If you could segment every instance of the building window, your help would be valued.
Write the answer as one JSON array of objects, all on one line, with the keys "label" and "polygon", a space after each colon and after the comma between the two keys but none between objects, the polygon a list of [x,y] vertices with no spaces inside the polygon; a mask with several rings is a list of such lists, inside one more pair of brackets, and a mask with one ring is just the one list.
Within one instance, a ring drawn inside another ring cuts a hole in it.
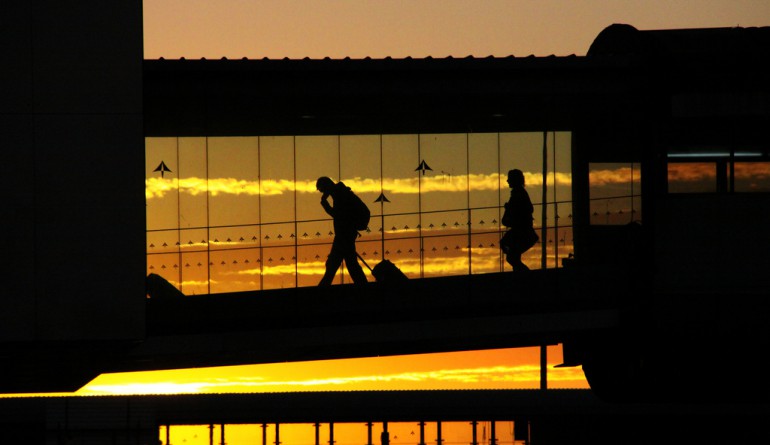
[{"label": "building window", "polygon": [[686,148],[671,150],[668,155],[668,192],[673,194],[688,193],[720,193],[731,192],[745,193],[770,191],[770,164],[767,160],[768,154],[762,150],[733,150],[723,147],[708,147],[698,149]]},{"label": "building window", "polygon": [[624,225],[634,222],[639,223],[642,219],[641,196],[641,169],[639,163],[590,163],[589,168],[589,178],[590,220],[592,225]]},{"label": "building window", "polygon": [[[498,272],[508,267],[499,251],[501,205],[508,199],[507,170],[517,167],[525,172],[535,211],[535,224],[547,246],[536,245],[524,257],[531,268],[541,268],[543,252],[549,258],[566,257],[572,250],[571,222],[562,217],[571,215],[570,133],[548,132],[548,165],[543,172],[543,133],[495,133],[209,137],[151,137],[146,139],[147,255],[148,273],[158,273],[188,295],[232,292],[318,285],[333,235],[332,223],[320,205],[320,196],[314,185],[320,175],[343,181],[367,203],[372,213],[370,225],[357,242],[357,250],[371,267],[387,257],[411,278]],[[351,282],[344,268],[340,268],[335,284]],[[543,180],[549,186],[543,199]]]}]

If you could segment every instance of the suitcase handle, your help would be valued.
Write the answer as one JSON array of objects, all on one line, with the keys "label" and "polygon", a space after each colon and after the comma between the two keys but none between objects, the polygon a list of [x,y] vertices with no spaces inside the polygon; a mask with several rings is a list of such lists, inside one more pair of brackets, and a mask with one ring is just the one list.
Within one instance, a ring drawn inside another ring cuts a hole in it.
[{"label": "suitcase handle", "polygon": [[358,257],[361,261],[370,271],[371,272],[373,272],[373,270],[366,262],[361,255],[357,252],[356,253]]}]

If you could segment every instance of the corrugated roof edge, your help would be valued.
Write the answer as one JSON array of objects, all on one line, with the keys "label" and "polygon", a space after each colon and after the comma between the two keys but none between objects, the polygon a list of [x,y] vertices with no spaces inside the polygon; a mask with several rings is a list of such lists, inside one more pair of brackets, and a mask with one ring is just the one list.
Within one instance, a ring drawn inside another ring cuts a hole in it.
[{"label": "corrugated roof edge", "polygon": [[438,58],[427,56],[423,58],[416,58],[409,56],[401,58],[395,58],[388,56],[381,58],[363,57],[365,58],[353,58],[349,57],[339,58],[324,57],[322,58],[312,58],[308,57],[300,58],[270,58],[266,57],[258,58],[252,58],[244,57],[231,59],[227,57],[215,58],[199,57],[201,58],[188,58],[184,57],[174,58],[170,58],[160,57],[156,59],[144,59],[150,61],[253,61],[294,62],[327,62],[331,61],[344,62],[373,61],[371,62],[390,61],[440,61],[444,60],[448,61],[467,60],[500,60],[523,59],[538,59],[571,58],[580,57],[575,54],[571,54],[563,56],[559,56],[552,54],[544,56],[538,56],[531,54],[529,55],[520,57],[515,55],[499,56],[490,55],[486,56],[476,56],[470,55],[461,57],[449,56]]}]

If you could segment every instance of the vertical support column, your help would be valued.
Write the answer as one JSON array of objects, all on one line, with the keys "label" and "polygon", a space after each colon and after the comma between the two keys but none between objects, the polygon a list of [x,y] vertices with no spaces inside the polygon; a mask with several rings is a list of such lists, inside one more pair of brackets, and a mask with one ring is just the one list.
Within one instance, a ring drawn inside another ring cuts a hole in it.
[{"label": "vertical support column", "polygon": [[547,183],[548,161],[547,138],[547,132],[543,131],[542,159],[542,170],[541,174],[542,178],[542,192],[541,215],[541,227],[542,231],[541,244],[541,268],[546,270],[547,266],[547,221]]},{"label": "vertical support column", "polygon": [[334,445],[335,442],[334,437],[334,425],[331,421],[329,424],[329,445]]},{"label": "vertical support column", "polygon": [[262,429],[262,445],[267,445],[267,424],[262,423],[264,424],[261,425]]},{"label": "vertical support column", "polygon": [[170,445],[170,425],[168,424],[166,424],[166,445]]},{"label": "vertical support column", "polygon": [[389,445],[390,443],[390,439],[388,430],[388,426],[387,422],[383,422],[383,430],[381,433],[380,437],[380,441],[381,445]]},{"label": "vertical support column", "polygon": [[471,422],[472,428],[472,440],[470,445],[478,445],[477,436],[477,426],[478,422],[474,420],[474,421]]},{"label": "vertical support column", "polygon": [[[543,131],[543,135],[542,156],[543,160],[542,167],[542,196],[541,219],[542,236],[541,239],[541,267],[544,271],[547,267],[547,215],[547,181],[548,161],[547,138],[547,131]],[[540,345],[541,350],[540,353],[541,358],[540,365],[540,389],[543,390],[547,389],[547,380],[546,349],[547,345]]]},{"label": "vertical support column", "polygon": [[367,422],[367,445],[373,445],[372,439],[372,435],[373,423],[371,422]]},{"label": "vertical support column", "polygon": [[493,419],[490,423],[490,440],[489,445],[495,445],[497,444],[496,431],[496,423]]},{"label": "vertical support column", "polygon": [[320,423],[316,423],[314,424],[315,436],[315,440],[314,444],[316,445],[320,445]]},{"label": "vertical support column", "polygon": [[214,426],[213,424],[209,424],[209,445],[214,445]]},{"label": "vertical support column", "polygon": [[529,443],[529,424],[528,420],[522,419],[514,419],[514,440],[524,440],[526,445]]},{"label": "vertical support column", "polygon": [[547,390],[547,345],[541,345],[540,350],[540,390]]},{"label": "vertical support column", "polygon": [[437,421],[437,430],[436,445],[441,445],[443,444],[442,431],[442,426],[441,421]]},{"label": "vertical support column", "polygon": [[419,436],[420,442],[419,440],[419,445],[426,445],[425,442],[425,423],[426,422],[423,421],[419,422]]},{"label": "vertical support column", "polygon": [[225,435],[225,423],[221,424],[220,439],[220,445],[224,445],[226,444]]},{"label": "vertical support column", "polygon": [[275,445],[279,445],[281,444],[280,439],[280,425],[281,424],[277,423],[275,425]]}]

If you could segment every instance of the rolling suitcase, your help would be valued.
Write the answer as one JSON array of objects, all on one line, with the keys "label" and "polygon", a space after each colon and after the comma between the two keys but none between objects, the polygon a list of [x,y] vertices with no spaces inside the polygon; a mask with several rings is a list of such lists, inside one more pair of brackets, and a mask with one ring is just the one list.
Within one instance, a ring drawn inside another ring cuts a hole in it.
[{"label": "rolling suitcase", "polygon": [[396,266],[391,261],[384,259],[373,268],[371,268],[361,256],[357,254],[359,258],[363,263],[371,272],[377,282],[381,282],[391,284],[401,283],[407,281],[408,277]]},{"label": "rolling suitcase", "polygon": [[151,272],[146,278],[146,293],[150,298],[166,300],[179,298],[185,296],[183,293],[161,276]]}]

